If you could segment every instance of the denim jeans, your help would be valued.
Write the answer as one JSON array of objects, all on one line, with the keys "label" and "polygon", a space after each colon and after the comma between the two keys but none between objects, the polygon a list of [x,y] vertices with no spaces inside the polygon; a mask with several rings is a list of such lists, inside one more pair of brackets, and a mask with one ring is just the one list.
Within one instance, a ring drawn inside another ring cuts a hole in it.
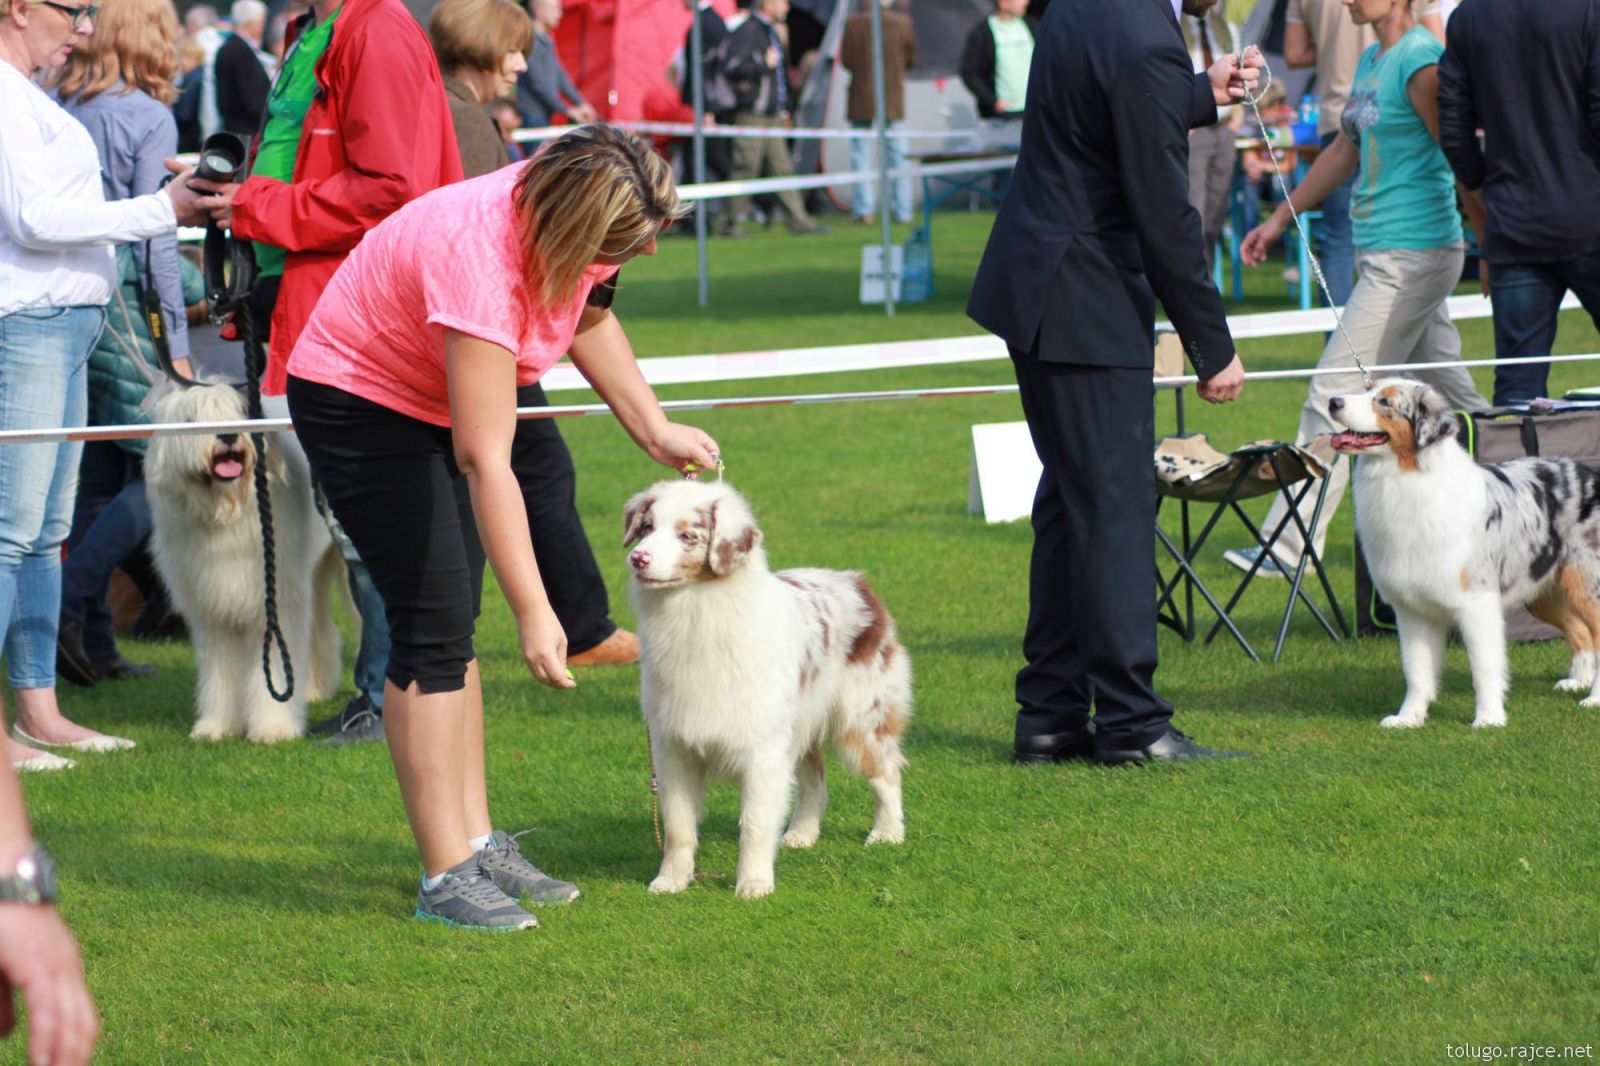
[{"label": "denim jeans", "polygon": [[[1320,204],[1322,236],[1321,259],[1323,269],[1334,304],[1341,307],[1348,303],[1355,282],[1356,260],[1350,216],[1351,197],[1360,175],[1359,167]],[[1326,149],[1338,135],[1336,131],[1321,137],[1321,148]]]},{"label": "denim jeans", "polygon": [[117,655],[111,615],[106,600],[111,574],[149,536],[153,524],[143,476],[143,457],[106,440],[86,443],[79,469],[79,484],[67,554],[62,573],[61,615],[84,625],[84,647],[92,661],[103,662]]},{"label": "denim jeans", "polygon": [[[60,549],[70,530],[82,445],[73,443],[0,444],[0,642],[9,660],[9,679],[13,688],[49,688],[55,685],[55,649],[61,599]],[[60,307],[0,315],[0,429],[76,428],[87,421],[87,361],[106,319],[101,307]]]},{"label": "denim jeans", "polygon": [[[1490,280],[1497,358],[1551,355],[1557,328],[1559,305],[1569,290],[1575,293],[1596,323],[1600,327],[1600,253],[1552,263],[1491,263]],[[1549,364],[1496,367],[1494,398],[1495,405],[1516,404],[1547,395]]]},{"label": "denim jeans", "polygon": [[[909,178],[891,179],[891,206],[894,220],[903,223],[912,221],[913,184]],[[852,217],[859,219],[875,213],[880,183],[875,181],[855,184],[852,194]],[[875,169],[876,165],[876,139],[854,138],[850,142],[850,168],[855,171]],[[905,166],[905,139],[891,136],[886,139],[888,168],[895,169]],[[857,130],[872,130],[873,123],[851,122],[852,127]],[[887,124],[890,131],[904,129],[904,121],[896,120]]]}]

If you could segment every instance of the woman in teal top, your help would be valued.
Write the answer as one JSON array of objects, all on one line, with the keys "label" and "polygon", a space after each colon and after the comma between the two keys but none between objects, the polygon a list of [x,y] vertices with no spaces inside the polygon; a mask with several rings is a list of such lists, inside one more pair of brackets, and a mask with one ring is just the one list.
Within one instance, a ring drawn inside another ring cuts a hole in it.
[{"label": "woman in teal top", "polygon": [[[1362,55],[1343,115],[1341,133],[1321,154],[1289,200],[1297,212],[1311,211],[1360,165],[1351,211],[1359,279],[1342,314],[1345,330],[1331,333],[1318,366],[1355,368],[1352,343],[1367,367],[1460,360],[1461,344],[1445,302],[1460,280],[1464,258],[1463,234],[1453,175],[1438,145],[1437,65],[1444,46],[1416,21],[1410,0],[1344,0],[1354,23],[1372,25],[1379,40]],[[1363,388],[1359,374],[1312,377],[1299,425],[1299,442],[1338,431],[1327,414],[1328,398]],[[1414,373],[1439,389],[1453,407],[1488,407],[1463,366]],[[1288,205],[1284,205],[1246,237],[1240,253],[1247,264],[1258,265],[1291,222]],[[1341,460],[1333,465],[1321,521],[1313,532],[1313,547],[1321,555],[1326,529],[1348,482],[1348,464]],[[1265,574],[1294,568],[1304,544],[1292,522],[1274,547],[1276,559],[1263,562]],[[1256,560],[1259,549],[1226,552],[1228,560],[1247,570]],[[1275,504],[1263,529],[1269,535],[1288,514],[1282,501]],[[1475,194],[1461,193],[1476,228],[1483,210]],[[1315,501],[1308,496],[1301,518],[1309,528]]]}]

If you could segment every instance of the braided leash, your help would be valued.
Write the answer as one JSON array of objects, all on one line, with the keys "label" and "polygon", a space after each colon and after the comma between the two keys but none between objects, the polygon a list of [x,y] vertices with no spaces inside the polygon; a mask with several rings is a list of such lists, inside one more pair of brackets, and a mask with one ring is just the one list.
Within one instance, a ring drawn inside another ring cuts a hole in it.
[{"label": "braided leash", "polygon": [[[1310,239],[1310,234],[1303,220],[1293,204],[1291,191],[1267,133],[1267,126],[1262,116],[1259,105],[1272,83],[1271,66],[1262,66],[1261,70],[1266,76],[1254,97],[1246,90],[1242,98],[1251,110],[1267,144],[1267,153],[1276,178],[1315,277],[1334,316],[1336,327],[1348,346],[1352,357],[1362,376],[1364,387],[1370,390],[1373,384],[1372,375],[1362,360],[1358,349],[1343,323],[1342,310],[1333,299],[1328,282]],[[1244,70],[1244,55],[1242,51],[1238,57],[1239,70]]]},{"label": "braided leash", "polygon": [[[277,615],[275,542],[266,459],[268,443],[264,433],[254,432],[250,434],[257,456],[254,477],[262,537],[265,595],[265,624],[262,649],[263,672],[268,692],[275,701],[285,704],[294,692],[294,679],[291,659]],[[259,420],[264,417],[261,400],[260,381],[264,368],[264,355],[250,309],[242,306],[238,312],[246,360],[247,408],[250,419]],[[275,643],[282,663],[285,688],[280,692],[275,685],[270,656]]]}]

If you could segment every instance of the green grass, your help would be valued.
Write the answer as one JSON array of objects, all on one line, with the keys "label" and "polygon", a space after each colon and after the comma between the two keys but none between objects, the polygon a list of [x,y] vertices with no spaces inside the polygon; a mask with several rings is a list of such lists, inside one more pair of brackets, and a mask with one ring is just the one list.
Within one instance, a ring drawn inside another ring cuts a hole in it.
[{"label": "green grass", "polygon": [[[863,567],[897,618],[917,671],[918,717],[908,737],[907,844],[865,849],[871,791],[830,759],[833,801],[817,848],[780,857],[777,895],[751,904],[733,897],[737,807],[731,787],[712,788],[696,886],[677,898],[646,895],[657,862],[635,669],[581,670],[579,689],[554,694],[525,677],[502,600],[488,595],[478,641],[486,679],[491,800],[503,828],[541,827],[524,842],[537,862],[585,891],[535,933],[491,938],[424,925],[409,918],[418,868],[384,749],[191,744],[193,660],[186,645],[129,643],[128,654],[160,665],[159,679],[61,693],[73,718],[140,741],[133,755],[84,757],[75,772],[27,780],[36,829],[63,866],[64,912],[82,943],[111,1062],[1354,1062],[1446,1062],[1446,1044],[1600,1043],[1600,834],[1596,827],[1600,718],[1549,687],[1565,666],[1559,646],[1515,647],[1509,728],[1474,732],[1465,656],[1452,647],[1444,692],[1426,729],[1395,734],[1377,728],[1403,688],[1393,641],[1332,644],[1300,616],[1281,665],[1253,665],[1232,645],[1188,646],[1162,631],[1160,684],[1186,728],[1205,742],[1249,749],[1248,762],[1113,772],[1081,765],[1020,771],[1007,765],[1030,539],[1025,523],[990,527],[965,513],[971,423],[1020,418],[1014,397],[700,413],[761,517],[774,564]],[[667,241],[657,259],[632,266],[618,307],[642,355],[701,353],[972,332],[959,313],[988,219],[954,214],[938,220],[938,299],[895,316],[855,305],[858,229],[800,242],[781,235],[713,245],[712,311],[694,308],[693,242]],[[580,471],[580,504],[621,620],[628,622],[618,513],[625,497],[661,475],[606,418],[564,425]],[[1303,384],[1252,384],[1231,408],[1191,407],[1193,425],[1222,446],[1293,432]],[[999,363],[665,390],[678,397],[1009,381]],[[1316,360],[1315,337],[1246,344],[1250,367],[1300,367]],[[1260,582],[1239,614],[1252,638],[1270,632],[1285,586]],[[1350,606],[1349,511],[1334,525],[1329,564]],[[1275,269],[1252,278],[1252,307],[1283,306]],[[1594,330],[1568,315],[1561,349],[1596,351]],[[1492,350],[1486,322],[1462,325],[1469,356]],[[1600,373],[1561,368],[1560,384],[1591,384]],[[1204,572],[1224,581],[1221,537]],[[0,1062],[22,1061],[14,1040]]]}]

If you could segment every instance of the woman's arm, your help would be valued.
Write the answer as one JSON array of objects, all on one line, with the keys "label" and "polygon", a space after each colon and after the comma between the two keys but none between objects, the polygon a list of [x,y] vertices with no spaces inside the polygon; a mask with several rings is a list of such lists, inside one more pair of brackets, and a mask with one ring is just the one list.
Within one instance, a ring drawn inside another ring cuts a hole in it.
[{"label": "woman's arm", "polygon": [[624,331],[609,309],[586,306],[570,349],[572,361],[618,418],[634,442],[656,461],[685,473],[690,462],[706,467],[715,465],[718,453],[716,442],[700,430],[669,421],[640,371]]},{"label": "woman's arm", "polygon": [[1358,149],[1341,133],[1320,154],[1303,181],[1294,190],[1287,201],[1279,206],[1267,220],[1247,234],[1241,248],[1241,257],[1247,265],[1254,266],[1263,261],[1272,245],[1287,228],[1291,218],[1289,204],[1299,215],[1314,209],[1356,169],[1360,158]]},{"label": "woman's arm", "polygon": [[179,220],[177,195],[183,190],[181,179],[170,192],[111,202],[94,202],[62,198],[39,168],[52,150],[44,142],[36,117],[25,112],[0,115],[0,230],[16,244],[34,250],[45,251],[139,240],[174,233]]},{"label": "woman's arm", "polygon": [[469,483],[476,524],[490,564],[517,622],[524,659],[536,679],[553,688],[573,687],[566,671],[566,636],[550,605],[535,558],[521,488],[509,462],[516,423],[516,364],[513,355],[505,348],[457,331],[445,330],[445,358],[455,460]]}]

